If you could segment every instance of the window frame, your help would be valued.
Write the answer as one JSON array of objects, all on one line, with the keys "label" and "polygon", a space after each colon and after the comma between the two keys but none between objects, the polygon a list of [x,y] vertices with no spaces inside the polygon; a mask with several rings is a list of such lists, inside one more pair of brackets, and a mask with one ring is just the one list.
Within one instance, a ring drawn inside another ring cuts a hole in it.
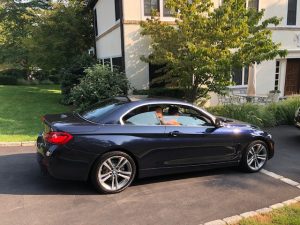
[{"label": "window frame", "polygon": [[[230,86],[233,87],[246,87],[248,84],[248,79],[246,82],[245,75],[246,68],[245,66],[239,69],[243,70],[242,71],[242,84],[237,84]],[[249,65],[248,68],[248,74],[247,78],[249,79]],[[233,81],[233,77],[232,75],[231,81]]]},{"label": "window frame", "polygon": [[[212,115],[207,112],[200,109],[192,105],[181,103],[163,102],[152,102],[150,103],[146,103],[140,104],[128,110],[120,116],[119,123],[124,126],[161,126],[174,127],[172,126],[179,127],[188,127],[192,128],[201,127],[215,127],[215,123],[216,117]],[[190,108],[194,110],[200,114],[202,116],[206,118],[210,121],[212,125],[210,126],[184,126],[166,125],[142,125],[126,124],[123,120],[123,119],[126,115],[130,113],[136,109],[145,106],[150,106],[153,105],[168,105],[179,106],[177,107],[183,106],[187,108]]]},{"label": "window frame", "polygon": [[259,0],[255,0],[256,2],[256,3],[255,7],[249,7],[249,2],[252,0],[248,0],[247,3],[247,7],[248,9],[252,8],[250,9],[254,9],[258,11],[259,11],[259,9],[260,1]]},{"label": "window frame", "polygon": [[[297,24],[297,13],[298,1],[296,0],[288,0],[287,5],[287,10],[286,25],[289,26],[296,26]],[[293,5],[291,1],[295,1],[295,6]],[[291,15],[291,14],[293,11],[295,15]],[[293,21],[289,21],[292,19],[294,19]]]},{"label": "window frame", "polygon": [[[274,86],[274,90],[280,90],[280,78],[281,62],[280,60],[276,60],[275,63],[275,75]],[[278,68],[278,73],[277,71]]]},{"label": "window frame", "polygon": [[[149,15],[148,12],[146,15],[145,4],[147,0],[143,0],[142,9],[143,7],[143,17],[151,17],[151,11]],[[160,5],[161,0],[155,0],[157,3],[157,10],[159,14],[159,16],[161,15],[161,11],[160,7],[161,3]],[[150,5],[151,7],[151,2]],[[152,8],[151,9],[152,11]]]}]

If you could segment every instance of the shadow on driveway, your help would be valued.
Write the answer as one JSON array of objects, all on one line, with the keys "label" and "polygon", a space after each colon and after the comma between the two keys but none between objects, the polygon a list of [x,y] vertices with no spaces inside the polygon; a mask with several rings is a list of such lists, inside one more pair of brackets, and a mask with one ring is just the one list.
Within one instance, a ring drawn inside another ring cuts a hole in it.
[{"label": "shadow on driveway", "polygon": [[[72,181],[60,180],[52,178],[50,175],[44,175],[41,171],[36,161],[36,157],[35,153],[19,153],[21,154],[4,155],[0,157],[0,194],[27,195],[54,195],[58,194],[69,195],[89,195],[98,194],[89,182]],[[139,186],[145,186],[150,184],[177,181],[181,181],[184,183],[185,179],[202,178],[206,181],[210,179],[214,180],[216,176],[224,175],[222,176],[231,175],[246,175],[235,168],[222,168],[212,170],[188,173],[155,177],[140,179],[136,179],[130,187]]]}]

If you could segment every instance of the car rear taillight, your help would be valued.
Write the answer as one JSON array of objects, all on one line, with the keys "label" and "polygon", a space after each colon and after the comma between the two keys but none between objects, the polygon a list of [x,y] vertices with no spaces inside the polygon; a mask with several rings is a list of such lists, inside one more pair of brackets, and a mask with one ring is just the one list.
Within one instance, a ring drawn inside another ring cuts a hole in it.
[{"label": "car rear taillight", "polygon": [[73,137],[71,134],[64,132],[49,132],[44,134],[44,140],[52,144],[61,145],[68,143]]}]

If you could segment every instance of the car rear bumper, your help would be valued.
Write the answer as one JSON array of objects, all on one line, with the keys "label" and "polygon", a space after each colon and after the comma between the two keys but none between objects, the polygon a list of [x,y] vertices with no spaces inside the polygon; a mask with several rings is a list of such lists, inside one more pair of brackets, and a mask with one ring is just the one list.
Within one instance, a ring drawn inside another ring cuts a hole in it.
[{"label": "car rear bumper", "polygon": [[92,162],[91,162],[85,158],[83,152],[81,155],[80,152],[69,149],[64,146],[52,145],[46,144],[40,135],[37,140],[37,160],[42,172],[50,174],[53,178],[68,180],[76,180],[85,181],[88,179],[91,166]]}]

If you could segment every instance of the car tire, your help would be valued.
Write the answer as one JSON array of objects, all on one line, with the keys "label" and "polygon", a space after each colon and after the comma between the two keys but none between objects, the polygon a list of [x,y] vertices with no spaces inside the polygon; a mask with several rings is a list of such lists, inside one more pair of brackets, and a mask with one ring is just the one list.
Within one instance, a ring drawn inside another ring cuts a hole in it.
[{"label": "car tire", "polygon": [[98,192],[107,194],[111,194],[118,193],[126,189],[132,182],[135,177],[136,173],[136,166],[134,160],[127,154],[123,152],[119,151],[112,151],[114,152],[109,152],[103,155],[95,164],[92,170],[91,176],[91,180],[94,186]]},{"label": "car tire", "polygon": [[252,142],[247,146],[243,152],[242,158],[239,166],[243,171],[252,173],[260,171],[265,165],[268,159],[268,147],[266,143],[262,141],[258,140]]}]

